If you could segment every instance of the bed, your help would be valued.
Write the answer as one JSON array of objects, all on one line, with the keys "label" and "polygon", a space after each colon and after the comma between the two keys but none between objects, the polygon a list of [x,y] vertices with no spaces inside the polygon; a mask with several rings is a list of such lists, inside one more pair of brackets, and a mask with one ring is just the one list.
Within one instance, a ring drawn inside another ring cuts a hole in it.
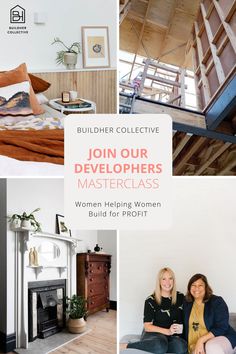
[{"label": "bed", "polygon": [[63,176],[64,172],[64,115],[43,103],[45,113],[34,116],[30,116],[25,119],[14,120],[14,122],[7,122],[3,124],[0,119],[0,176],[47,176],[52,175]]},{"label": "bed", "polygon": [[39,81],[38,78],[33,77],[36,83],[36,89],[31,77],[29,78],[25,64],[21,64],[18,68],[0,75],[0,176],[64,176],[64,115],[56,110],[47,105],[47,99],[41,92],[51,84]]}]

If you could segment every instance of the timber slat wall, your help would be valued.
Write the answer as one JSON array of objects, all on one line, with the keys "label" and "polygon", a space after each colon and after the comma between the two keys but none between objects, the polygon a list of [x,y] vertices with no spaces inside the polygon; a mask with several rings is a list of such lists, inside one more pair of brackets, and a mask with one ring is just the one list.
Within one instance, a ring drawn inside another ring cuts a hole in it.
[{"label": "timber slat wall", "polygon": [[90,100],[95,102],[97,106],[97,113],[116,113],[116,70],[100,70],[98,71],[86,71],[60,72],[40,73],[34,74],[40,77],[51,83],[51,87],[45,92],[46,96],[50,99],[61,97],[61,91],[68,91],[73,90],[78,91],[79,97]]},{"label": "timber slat wall", "polygon": [[229,79],[235,71],[236,65],[236,0],[202,0],[196,22],[195,22],[193,30],[193,47],[195,50],[194,56],[195,68],[195,74],[200,94],[200,106],[203,109],[212,101],[216,93]]}]

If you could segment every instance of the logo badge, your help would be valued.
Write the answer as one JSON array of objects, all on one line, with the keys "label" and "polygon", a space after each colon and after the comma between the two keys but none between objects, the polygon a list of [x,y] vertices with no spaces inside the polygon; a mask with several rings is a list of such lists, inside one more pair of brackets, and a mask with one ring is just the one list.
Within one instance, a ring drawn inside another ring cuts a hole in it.
[{"label": "logo badge", "polygon": [[10,23],[25,23],[25,9],[22,7],[18,5],[17,5],[11,9],[10,10]]}]

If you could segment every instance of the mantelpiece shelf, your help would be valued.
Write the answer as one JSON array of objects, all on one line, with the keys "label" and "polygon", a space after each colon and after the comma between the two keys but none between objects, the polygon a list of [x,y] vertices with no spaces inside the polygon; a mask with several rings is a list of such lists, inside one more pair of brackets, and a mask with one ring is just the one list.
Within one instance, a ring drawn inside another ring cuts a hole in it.
[{"label": "mantelpiece shelf", "polygon": [[30,266],[27,266],[27,268],[34,269],[36,277],[37,280],[39,274],[43,271],[43,269],[51,268],[55,268],[59,270],[60,277],[62,276],[62,272],[63,274],[68,267],[67,266],[53,265],[46,265],[32,266],[28,265]]},{"label": "mantelpiece shelf", "polygon": [[21,227],[19,228],[12,228],[12,231],[18,232],[22,232],[27,233],[27,239],[29,240],[30,237],[35,237],[48,238],[65,241],[71,243],[76,243],[83,240],[67,236],[63,236],[59,234],[54,234],[43,232],[35,232]]}]

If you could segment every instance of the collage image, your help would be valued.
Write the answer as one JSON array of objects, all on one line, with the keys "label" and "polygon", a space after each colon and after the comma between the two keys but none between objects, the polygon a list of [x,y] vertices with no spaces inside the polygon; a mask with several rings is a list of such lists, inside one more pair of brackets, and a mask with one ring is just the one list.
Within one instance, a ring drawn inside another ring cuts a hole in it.
[{"label": "collage image", "polygon": [[[236,219],[233,201],[236,196],[236,0],[72,0],[68,1],[2,0],[0,15],[0,315],[0,353],[23,354],[236,354]],[[68,172],[71,167],[69,154],[72,150],[77,159],[73,166],[73,179]],[[73,222],[67,200],[76,207]],[[70,131],[77,123],[76,145]],[[167,128],[170,118],[169,135],[163,135]],[[103,180],[109,188],[100,185]],[[167,152],[168,143],[172,151]]]}]

